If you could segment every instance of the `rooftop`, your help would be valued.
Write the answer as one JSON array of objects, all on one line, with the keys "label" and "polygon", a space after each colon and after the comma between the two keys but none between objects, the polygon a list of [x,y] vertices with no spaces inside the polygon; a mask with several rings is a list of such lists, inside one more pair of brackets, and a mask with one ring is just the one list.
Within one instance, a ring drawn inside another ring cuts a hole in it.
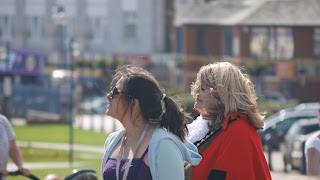
[{"label": "rooftop", "polygon": [[215,1],[192,3],[186,3],[176,4],[176,9],[175,24],[178,26],[184,24],[199,24],[222,25],[267,25],[290,26],[320,26],[320,0],[271,0],[231,1],[215,0]]}]

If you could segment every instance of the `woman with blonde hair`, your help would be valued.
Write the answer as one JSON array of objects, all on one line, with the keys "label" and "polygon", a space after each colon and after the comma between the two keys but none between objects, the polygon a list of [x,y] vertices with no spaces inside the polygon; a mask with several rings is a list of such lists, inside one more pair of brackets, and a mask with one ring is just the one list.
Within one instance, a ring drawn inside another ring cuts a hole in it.
[{"label": "woman with blonde hair", "polygon": [[249,79],[248,75],[243,72],[239,67],[227,62],[217,62],[202,67],[198,73],[195,83],[191,87],[191,93],[195,99],[194,109],[200,114],[192,123],[188,125],[189,133],[188,139],[198,147],[199,152],[202,156],[202,160],[198,166],[187,165],[185,169],[187,177],[194,179],[257,179],[261,180],[266,179],[271,179],[270,173],[262,148],[262,143],[256,130],[262,129],[264,124],[264,116],[259,109],[253,83]]}]

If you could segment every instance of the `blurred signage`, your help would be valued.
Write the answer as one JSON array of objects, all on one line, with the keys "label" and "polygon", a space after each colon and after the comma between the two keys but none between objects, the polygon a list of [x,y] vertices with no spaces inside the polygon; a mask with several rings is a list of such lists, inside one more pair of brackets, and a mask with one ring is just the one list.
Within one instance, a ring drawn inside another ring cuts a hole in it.
[{"label": "blurred signage", "polygon": [[40,75],[42,70],[43,64],[46,58],[46,56],[45,55],[40,53],[22,50],[17,50],[11,49],[6,56],[1,56],[0,59],[0,73],[20,74],[23,75]]},{"label": "blurred signage", "polygon": [[117,59],[123,60],[130,63],[138,66],[144,68],[149,58],[147,55],[129,54],[116,54],[114,57]]},{"label": "blurred signage", "polygon": [[296,74],[296,70],[294,62],[289,62],[283,61],[285,62],[277,62],[276,65],[276,73],[277,77],[284,79],[292,79],[294,78]]}]

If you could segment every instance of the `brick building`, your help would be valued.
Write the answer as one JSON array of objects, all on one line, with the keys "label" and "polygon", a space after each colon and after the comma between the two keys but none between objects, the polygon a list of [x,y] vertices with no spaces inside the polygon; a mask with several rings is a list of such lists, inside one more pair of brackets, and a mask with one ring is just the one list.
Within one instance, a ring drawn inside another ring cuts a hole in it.
[{"label": "brick building", "polygon": [[303,1],[297,0],[277,0],[271,1],[263,0],[239,1],[231,0],[227,1],[219,0],[213,1],[195,1],[187,3],[176,4],[176,38],[174,42],[175,52],[184,54],[187,69],[185,70],[186,76],[185,85],[189,86],[191,82],[195,79],[195,74],[206,59],[213,59],[217,61],[224,60],[230,61],[245,67],[249,64],[253,64],[257,68],[262,62],[268,66],[263,72],[253,75],[253,79],[262,86],[260,88],[266,90],[283,92],[288,98],[296,98],[303,102],[310,101],[320,101],[320,0],[307,0]]}]

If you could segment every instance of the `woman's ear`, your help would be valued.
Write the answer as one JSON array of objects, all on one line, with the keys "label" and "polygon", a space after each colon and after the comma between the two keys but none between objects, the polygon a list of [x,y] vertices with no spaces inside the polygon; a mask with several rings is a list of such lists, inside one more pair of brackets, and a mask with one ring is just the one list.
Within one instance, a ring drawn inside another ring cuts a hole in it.
[{"label": "woman's ear", "polygon": [[132,106],[132,112],[135,114],[140,114],[141,112],[139,100],[135,99],[132,101],[132,103],[131,108]]},{"label": "woman's ear", "polygon": [[138,99],[134,99],[132,103],[133,103],[134,110],[135,109],[140,109],[140,104]]}]

